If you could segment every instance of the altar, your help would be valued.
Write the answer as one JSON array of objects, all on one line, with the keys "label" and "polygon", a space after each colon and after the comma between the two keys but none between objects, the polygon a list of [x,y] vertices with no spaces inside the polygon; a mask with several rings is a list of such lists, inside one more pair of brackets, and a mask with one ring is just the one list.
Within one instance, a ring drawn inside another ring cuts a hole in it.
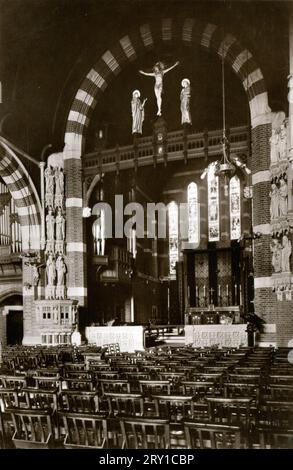
[{"label": "altar", "polygon": [[92,327],[86,327],[85,331],[85,335],[87,340],[89,344],[94,344],[101,347],[106,346],[110,344],[119,344],[120,352],[131,352],[140,351],[144,350],[144,326],[100,326],[96,327]]},{"label": "altar", "polygon": [[210,347],[214,346],[223,347],[234,347],[247,346],[247,332],[246,334],[247,324],[232,324],[222,325],[218,324],[216,325],[208,324],[206,325],[185,325],[185,345],[191,345],[198,348],[203,347]]}]

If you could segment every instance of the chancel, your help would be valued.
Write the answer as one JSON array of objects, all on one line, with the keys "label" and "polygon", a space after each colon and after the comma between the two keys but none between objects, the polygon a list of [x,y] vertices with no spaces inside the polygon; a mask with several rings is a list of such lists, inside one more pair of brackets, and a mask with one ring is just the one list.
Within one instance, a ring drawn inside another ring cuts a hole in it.
[{"label": "chancel", "polygon": [[[42,0],[28,0],[3,6],[0,128],[0,448],[121,449],[166,449],[225,448],[256,449],[293,448],[293,303],[292,246],[293,212],[293,2],[126,0]],[[128,457],[106,455],[100,463],[132,465]]]}]

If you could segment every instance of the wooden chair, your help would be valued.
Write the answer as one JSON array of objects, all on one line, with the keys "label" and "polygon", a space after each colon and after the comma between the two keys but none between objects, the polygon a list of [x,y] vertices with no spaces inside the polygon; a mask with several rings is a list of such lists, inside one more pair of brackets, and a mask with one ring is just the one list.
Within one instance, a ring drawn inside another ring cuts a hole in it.
[{"label": "wooden chair", "polygon": [[130,384],[127,380],[123,380],[101,379],[97,382],[97,387],[101,389],[102,396],[106,394],[104,393],[130,393]]},{"label": "wooden chair", "polygon": [[209,381],[204,382],[186,381],[182,381],[181,384],[182,394],[185,395],[192,395],[195,401],[198,402],[203,402],[204,398],[209,395],[211,395],[215,396],[215,394],[220,393],[221,389],[216,386],[214,382],[207,382]]},{"label": "wooden chair", "polygon": [[119,373],[120,372],[116,371],[105,370],[104,369],[100,371],[92,371],[92,374],[95,381],[102,379],[108,380],[109,379],[115,380],[119,380]]},{"label": "wooden chair", "polygon": [[153,399],[155,404],[155,410],[156,416],[165,419],[169,419],[170,423],[176,423],[180,422],[184,419],[192,419],[194,414],[194,407],[193,396],[175,395],[153,395]]},{"label": "wooden chair", "polygon": [[64,370],[65,374],[67,371],[85,371],[86,369],[86,364],[82,362],[83,363],[77,363],[73,362],[73,363],[66,362],[65,364],[64,362]]},{"label": "wooden chair", "polygon": [[261,381],[261,377],[258,373],[256,374],[239,374],[229,373],[227,377],[227,381],[230,382],[235,383],[239,383],[254,384],[259,385]]},{"label": "wooden chair", "polygon": [[12,408],[17,408],[19,405],[17,390],[11,389],[0,389],[0,449],[11,448],[12,446],[13,427],[13,423],[11,414],[6,411],[7,409]]},{"label": "wooden chair", "polygon": [[262,368],[261,366],[249,367],[250,366],[242,367],[238,366],[234,368],[234,373],[239,374],[249,375],[250,374],[261,374]]},{"label": "wooden chair", "polygon": [[144,403],[142,394],[124,393],[105,393],[104,396],[108,401],[108,405],[109,413],[111,417],[116,416],[143,416],[144,412]]},{"label": "wooden chair", "polygon": [[288,385],[272,384],[268,386],[268,396],[269,394],[271,400],[289,401],[293,401],[293,385]]},{"label": "wooden chair", "polygon": [[100,449],[105,448],[107,441],[107,425],[105,416],[100,414],[77,413],[63,412],[58,414],[61,421],[63,420],[65,432],[64,447],[67,449]]},{"label": "wooden chair", "polygon": [[273,374],[268,376],[268,382],[271,386],[273,384],[280,385],[293,385],[293,375],[275,374]]},{"label": "wooden chair", "polygon": [[223,375],[221,374],[223,373],[207,373],[199,372],[201,373],[196,373],[191,376],[190,380],[197,381],[213,381],[214,383],[219,382],[217,383],[221,383]]},{"label": "wooden chair", "polygon": [[279,429],[281,430],[273,429],[266,429],[258,428],[257,430],[259,434],[260,448],[265,449],[293,449],[293,429],[289,430]]},{"label": "wooden chair", "polygon": [[19,405],[18,395],[16,389],[4,388],[0,388],[0,411],[5,412],[6,408],[11,408],[18,407]]},{"label": "wooden chair", "polygon": [[177,385],[179,388],[179,383],[183,380],[185,379],[185,374],[181,372],[159,372],[159,379],[164,381],[168,381],[173,384],[174,389]]},{"label": "wooden chair", "polygon": [[259,385],[255,384],[245,383],[237,383],[227,382],[223,384],[224,393],[224,397],[227,398],[249,397],[253,397],[257,404],[259,402],[260,394],[260,389]]},{"label": "wooden chair", "polygon": [[139,386],[140,392],[141,394],[150,396],[154,394],[159,394],[170,395],[171,391],[171,385],[169,381],[157,380],[139,380]]},{"label": "wooden chair", "polygon": [[68,390],[64,390],[59,394],[58,401],[58,410],[74,413],[96,413],[100,412],[100,401],[98,396],[95,391],[84,391]]},{"label": "wooden chair", "polygon": [[93,391],[94,389],[94,384],[92,380],[93,379],[85,379],[81,380],[77,378],[67,378],[62,381],[62,390],[66,390],[66,389],[70,390],[74,390]]},{"label": "wooden chair", "polygon": [[21,390],[25,396],[27,408],[32,410],[36,410],[40,409],[42,410],[46,409],[50,409],[54,412],[58,411],[57,410],[57,404],[58,388],[43,389],[29,388],[25,388]]},{"label": "wooden chair", "polygon": [[89,371],[84,371],[86,370],[79,371],[65,370],[63,376],[66,381],[67,377],[69,379],[77,379],[82,381],[85,380],[92,380],[92,373]]},{"label": "wooden chair", "polygon": [[207,423],[200,423],[185,421],[184,424],[185,435],[188,449],[205,449],[209,448],[214,449],[235,449],[246,448],[247,446],[245,442],[241,446],[241,431],[239,427],[235,426],[211,424]]},{"label": "wooden chair", "polygon": [[13,423],[15,431],[12,440],[16,448],[51,448],[55,446],[53,430],[52,415],[52,410],[33,410],[16,408],[15,408],[5,410],[12,415]]},{"label": "wooden chair", "polygon": [[134,418],[122,418],[120,421],[123,439],[123,448],[130,449],[170,449],[170,432],[168,419],[166,420],[155,418],[140,418],[136,417]]},{"label": "wooden chair", "polygon": [[2,387],[3,388],[7,388],[20,389],[25,387],[27,382],[26,376],[22,375],[14,375],[0,375],[0,380]]},{"label": "wooden chair", "polygon": [[52,376],[37,376],[33,377],[35,384],[35,388],[44,390],[46,389],[50,390],[51,389],[60,391],[61,390],[62,380],[59,375],[58,375],[54,377]]},{"label": "wooden chair", "polygon": [[266,427],[273,430],[273,428],[286,429],[293,429],[293,401],[270,400],[266,400],[261,406],[259,410],[258,419],[258,424],[263,427],[267,426]]},{"label": "wooden chair", "polygon": [[208,404],[210,421],[214,423],[240,426],[247,430],[250,428],[250,420],[251,418],[250,413],[251,405],[253,401],[253,397],[237,398],[220,398],[208,397],[205,399]]},{"label": "wooden chair", "polygon": [[56,367],[52,367],[50,368],[43,368],[35,369],[30,371],[30,374],[33,378],[34,376],[45,377],[54,377],[52,378],[60,377],[62,368]]}]

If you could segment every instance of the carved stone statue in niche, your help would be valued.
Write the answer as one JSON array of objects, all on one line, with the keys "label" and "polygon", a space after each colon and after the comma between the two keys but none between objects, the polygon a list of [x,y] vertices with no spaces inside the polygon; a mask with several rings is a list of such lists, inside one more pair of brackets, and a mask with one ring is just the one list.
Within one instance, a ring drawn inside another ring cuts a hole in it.
[{"label": "carved stone statue in niche", "polygon": [[54,173],[51,167],[52,166],[47,166],[47,167],[44,172],[45,184],[45,193],[46,207],[54,206],[53,205],[54,183]]},{"label": "carved stone statue in niche", "polygon": [[287,132],[286,128],[284,124],[282,124],[280,128],[279,137],[279,157],[281,160],[287,158]]},{"label": "carved stone statue in niche", "polygon": [[282,178],[280,179],[279,196],[279,215],[280,217],[284,217],[287,216],[288,206],[288,188],[286,183],[284,179]]},{"label": "carved stone statue in niche", "polygon": [[147,99],[145,99],[141,104],[140,95],[140,91],[138,90],[134,90],[132,94],[131,108],[132,112],[132,134],[142,134],[142,129],[144,118],[144,106]]},{"label": "carved stone statue in niche", "polygon": [[49,211],[46,217],[46,228],[47,240],[50,241],[54,240],[54,232],[55,218],[52,212],[52,209],[49,209]]},{"label": "carved stone statue in niche", "polygon": [[181,124],[192,124],[191,118],[190,107],[190,100],[191,94],[190,83],[189,79],[186,78],[182,80],[181,84],[182,88],[180,97],[181,103]]},{"label": "carved stone statue in niche", "polygon": [[31,268],[32,270],[33,286],[35,286],[35,288],[38,284],[40,279],[40,275],[39,270],[37,265],[33,264]]},{"label": "carved stone statue in niche", "polygon": [[282,272],[290,272],[290,259],[292,251],[291,241],[290,241],[286,235],[284,235],[282,239]]},{"label": "carved stone statue in niche", "polygon": [[63,206],[64,188],[64,175],[63,171],[60,167],[56,167],[54,176],[55,178],[55,207],[61,207]]},{"label": "carved stone statue in niche", "polygon": [[272,259],[272,265],[275,273],[277,273],[281,272],[282,268],[282,247],[278,239],[273,239],[273,244],[271,245]]},{"label": "carved stone statue in niche", "polygon": [[272,129],[272,134],[270,138],[270,146],[271,150],[270,153],[271,159],[271,163],[274,163],[278,161],[279,157],[279,135],[276,130],[277,129]]},{"label": "carved stone statue in niche", "polygon": [[271,186],[270,196],[271,200],[270,207],[270,212],[271,218],[272,220],[278,218],[279,214],[279,191],[275,183],[272,183]]},{"label": "carved stone statue in niche", "polygon": [[56,220],[56,240],[59,241],[64,241],[65,239],[65,218],[63,217],[61,209],[59,208],[57,213]]},{"label": "carved stone statue in niche", "polygon": [[66,266],[63,257],[60,255],[59,255],[56,261],[57,279],[57,286],[64,286],[65,284],[65,280]]},{"label": "carved stone statue in niche", "polygon": [[54,286],[56,278],[56,264],[54,258],[52,254],[49,254],[46,264],[47,281],[47,285],[50,286]]}]

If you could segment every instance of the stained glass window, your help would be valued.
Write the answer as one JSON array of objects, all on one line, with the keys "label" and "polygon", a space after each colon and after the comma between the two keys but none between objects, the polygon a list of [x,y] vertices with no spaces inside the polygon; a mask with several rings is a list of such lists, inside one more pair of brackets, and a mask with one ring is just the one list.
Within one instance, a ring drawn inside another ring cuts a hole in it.
[{"label": "stained glass window", "polygon": [[239,239],[241,235],[241,220],[240,197],[240,181],[237,175],[230,179],[230,192],[229,190],[230,196],[230,234],[231,240]]},{"label": "stained glass window", "polygon": [[209,165],[207,178],[208,186],[208,237],[209,241],[219,241],[220,237],[219,199],[219,180],[218,176],[215,176],[215,162]]},{"label": "stained glass window", "polygon": [[169,273],[172,277],[176,275],[176,263],[178,260],[178,205],[173,201],[168,204],[168,217],[169,239]]},{"label": "stained glass window", "polygon": [[199,227],[200,223],[199,216],[198,190],[197,185],[193,182],[188,185],[187,191],[188,213],[188,239],[189,243],[193,243],[198,244],[199,242],[199,231],[200,233]]}]

